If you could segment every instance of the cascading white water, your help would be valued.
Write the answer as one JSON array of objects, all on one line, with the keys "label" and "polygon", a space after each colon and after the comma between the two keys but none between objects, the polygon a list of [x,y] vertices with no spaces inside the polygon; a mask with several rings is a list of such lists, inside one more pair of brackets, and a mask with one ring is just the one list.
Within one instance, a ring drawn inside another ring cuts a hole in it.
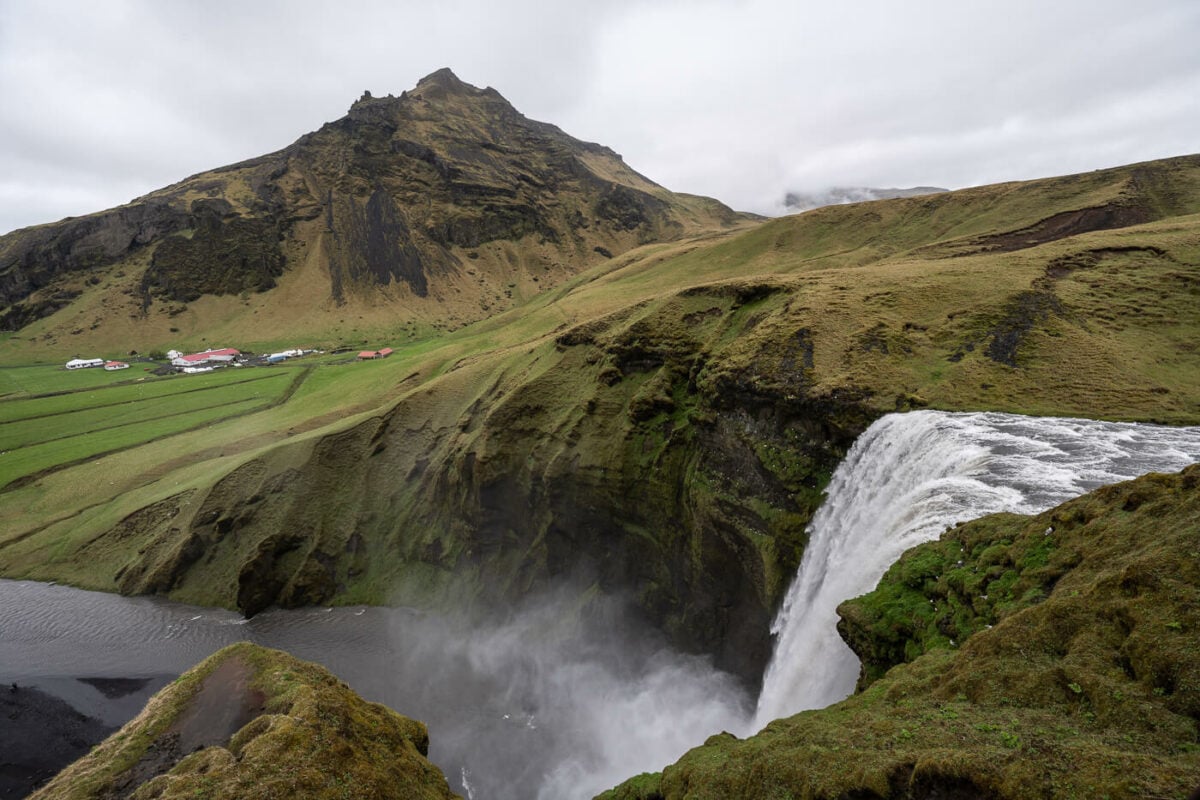
[{"label": "cascading white water", "polygon": [[1057,418],[1035,418],[996,413],[952,413],[924,411],[882,417],[861,436],[832,478],[825,501],[810,525],[810,538],[801,566],[772,628],[778,638],[755,716],[755,729],[778,717],[828,705],[852,694],[858,673],[859,661],[836,632],[836,607],[840,602],[872,590],[889,566],[909,547],[938,537],[947,526],[993,512],[1037,513],[1097,487],[1155,471],[1176,471],[1200,459],[1200,428],[1178,428]]}]

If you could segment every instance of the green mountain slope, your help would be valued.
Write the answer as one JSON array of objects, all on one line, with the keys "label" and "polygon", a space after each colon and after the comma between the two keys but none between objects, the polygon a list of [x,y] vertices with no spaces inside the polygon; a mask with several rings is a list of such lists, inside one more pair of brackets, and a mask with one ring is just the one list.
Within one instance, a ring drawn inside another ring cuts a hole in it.
[{"label": "green mountain slope", "polygon": [[756,735],[741,741],[727,733],[714,736],[659,774],[640,776],[601,796],[607,800],[754,798],[1183,798],[1200,784],[1197,719],[1200,708],[1200,577],[1197,533],[1200,529],[1200,465],[1175,475],[1154,475],[1104,488],[1034,517],[1000,514],[959,525],[936,541],[909,550],[871,593],[842,605],[840,630],[864,660],[864,690],[837,705],[775,721]]},{"label": "green mountain slope", "polygon": [[706,653],[750,684],[757,683],[770,649],[769,624],[804,547],[804,528],[833,469],[858,434],[883,412],[923,406],[1175,422],[1200,422],[1200,214],[1200,158],[1193,156],[1074,176],[819,210],[753,227],[646,245],[589,269],[522,305],[445,336],[422,340],[382,363],[318,366],[285,404],[11,484],[0,496],[0,573],[235,607],[252,613],[269,605],[393,600],[429,606],[513,598],[570,574],[609,592],[630,592],[647,618],[685,649]]}]

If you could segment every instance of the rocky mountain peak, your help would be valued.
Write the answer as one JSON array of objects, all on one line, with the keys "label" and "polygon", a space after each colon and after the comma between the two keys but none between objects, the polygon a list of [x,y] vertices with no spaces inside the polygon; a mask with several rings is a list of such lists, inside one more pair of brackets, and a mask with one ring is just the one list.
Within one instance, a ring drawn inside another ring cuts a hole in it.
[{"label": "rocky mountain peak", "polygon": [[501,94],[491,87],[482,89],[462,81],[448,68],[442,68],[422,78],[414,88],[398,95],[375,96],[368,90],[350,106],[348,117],[353,122],[373,124],[393,124],[402,118],[424,117],[435,119],[449,113],[456,115],[471,114],[482,111],[488,115],[515,119],[523,117]]},{"label": "rocky mountain peak", "polygon": [[499,92],[490,87],[481,89],[460,79],[448,68],[442,68],[419,80],[413,90],[406,95],[429,101],[463,100],[469,103],[481,101],[503,106],[504,110],[514,113],[518,113]]},{"label": "rocky mountain peak", "polygon": [[345,115],[277,152],[196,175],[116,210],[0,238],[0,329],[18,329],[71,303],[85,287],[83,273],[137,260],[136,306],[124,314],[141,320],[205,296],[270,291],[286,273],[313,265],[316,280],[328,282],[331,303],[394,303],[450,324],[472,321],[515,303],[520,292],[533,294],[598,260],[650,241],[676,238],[692,228],[732,224],[732,212],[717,203],[698,215],[686,199],[672,195],[627,167],[612,150],[572,138],[556,126],[527,119],[493,88],[478,89],[443,67],[398,95],[363,92]]},{"label": "rocky mountain peak", "polygon": [[432,86],[439,86],[448,90],[453,90],[474,89],[474,88],[460,80],[449,67],[444,67],[431,73],[418,81],[417,88]]}]

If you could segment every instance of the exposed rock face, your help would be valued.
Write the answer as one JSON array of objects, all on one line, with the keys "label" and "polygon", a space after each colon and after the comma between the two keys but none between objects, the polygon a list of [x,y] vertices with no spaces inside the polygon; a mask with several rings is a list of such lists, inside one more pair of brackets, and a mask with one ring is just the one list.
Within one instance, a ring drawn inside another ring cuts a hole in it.
[{"label": "exposed rock face", "polygon": [[0,309],[0,326],[13,331],[68,304],[79,293],[77,289],[65,288],[61,280],[65,276],[83,273],[134,256],[153,243],[190,226],[190,216],[175,204],[163,199],[148,200],[81,218],[70,218],[58,223],[20,230],[0,237]]},{"label": "exposed rock face", "polygon": [[279,245],[280,234],[269,219],[243,217],[231,214],[227,220],[202,211],[196,218],[195,227],[190,237],[172,236],[165,238],[157,247],[142,279],[143,302],[147,305],[155,298],[185,302],[193,301],[206,294],[233,294],[246,291],[265,291],[273,287],[284,266],[284,258]]},{"label": "exposed rock face", "polygon": [[[1194,215],[1200,195],[1200,158],[1187,158],[1063,179],[858,206],[838,206],[777,220],[739,235],[707,237],[619,259],[575,286],[517,314],[391,360],[390,395],[352,425],[342,423],[338,404],[298,432],[277,430],[270,446],[244,461],[224,461],[185,494],[154,468],[155,494],[139,511],[124,499],[86,521],[87,535],[64,537],[48,521],[19,534],[2,555],[7,575],[48,579],[82,575],[96,587],[236,607],[251,615],[273,604],[291,606],[348,599],[432,606],[504,601],[565,576],[606,592],[624,593],[681,648],[712,654],[720,665],[755,685],[770,649],[769,622],[794,572],[825,481],[856,436],[879,414],[923,406],[1189,422],[1196,415],[1196,284],[1191,221],[1151,225],[1103,237],[1072,238],[1012,257],[981,249],[996,232],[1028,230],[1070,208],[1109,197]],[[360,197],[361,216],[332,214],[364,242],[384,242],[406,206],[373,189]],[[364,99],[347,125],[382,125],[418,92],[399,100]],[[453,174],[449,149],[403,147],[437,176]],[[430,298],[438,291],[433,271],[391,251],[389,275],[425,275]],[[313,225],[328,220],[325,207],[314,207]],[[225,223],[226,206],[204,208]],[[610,217],[623,220],[623,202],[615,202]],[[439,103],[454,93],[430,86]],[[1161,177],[1132,181],[1132,171]],[[371,273],[364,254],[355,269]]]},{"label": "exposed rock face", "polygon": [[[388,286],[402,288],[399,299],[480,290],[462,277],[465,259],[474,271],[500,270],[510,281],[514,257],[531,276],[553,282],[600,259],[596,247],[610,253],[706,227],[732,223],[739,217],[717,203],[674,195],[632,171],[608,148],[576,140],[551,125],[526,119],[493,89],[476,89],[441,69],[398,98],[363,95],[343,118],[306,135],[284,150],[195,176],[113,210],[18,231],[0,238],[0,321],[15,330],[71,301],[67,291],[96,271],[113,265],[140,271],[144,308],[157,300],[189,302],[203,296],[269,291],[282,274],[317,254],[334,303],[347,303]],[[486,316],[477,305],[465,319]],[[500,241],[508,248],[485,248]]]},{"label": "exposed rock face", "polygon": [[154,696],[140,715],[31,796],[35,798],[133,798],[140,800],[205,797],[237,798],[298,797],[329,798],[353,797],[454,799],[443,774],[426,759],[429,738],[425,726],[374,703],[367,703],[323,668],[298,660],[285,653],[243,643],[220,650]]}]

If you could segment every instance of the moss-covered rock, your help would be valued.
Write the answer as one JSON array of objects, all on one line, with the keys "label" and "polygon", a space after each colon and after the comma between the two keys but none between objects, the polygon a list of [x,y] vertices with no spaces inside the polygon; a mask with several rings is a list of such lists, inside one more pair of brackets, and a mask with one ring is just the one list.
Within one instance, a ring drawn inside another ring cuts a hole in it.
[{"label": "moss-covered rock", "polygon": [[995,515],[953,528],[938,541],[911,549],[886,575],[875,592],[842,605],[842,631],[865,659],[864,690],[840,704],[773,722],[752,738],[716,735],[656,776],[642,775],[601,796],[609,800],[681,798],[1115,798],[1183,797],[1200,785],[1200,635],[1200,465],[1174,475],[1153,475],[1102,489],[1036,516]]},{"label": "moss-covered rock", "polygon": [[426,759],[429,738],[424,725],[399,715],[380,704],[366,702],[325,669],[276,651],[241,642],[215,653],[154,696],[142,713],[34,794],[34,798],[169,800],[173,798],[416,798],[446,800],[454,798],[442,773]]}]

